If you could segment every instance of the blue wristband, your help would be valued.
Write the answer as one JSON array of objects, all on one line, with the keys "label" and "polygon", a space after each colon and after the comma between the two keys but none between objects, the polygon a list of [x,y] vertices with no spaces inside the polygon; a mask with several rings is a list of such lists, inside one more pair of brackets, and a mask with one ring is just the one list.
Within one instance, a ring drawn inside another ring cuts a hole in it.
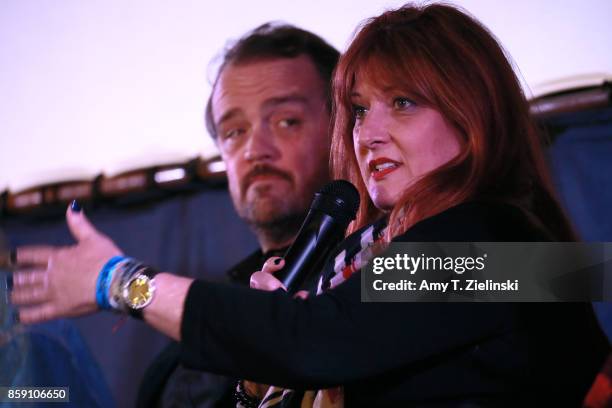
[{"label": "blue wristband", "polygon": [[112,308],[109,302],[109,291],[115,266],[120,262],[129,258],[122,256],[115,256],[108,261],[102,268],[97,279],[96,286],[96,304],[103,310],[108,310]]}]

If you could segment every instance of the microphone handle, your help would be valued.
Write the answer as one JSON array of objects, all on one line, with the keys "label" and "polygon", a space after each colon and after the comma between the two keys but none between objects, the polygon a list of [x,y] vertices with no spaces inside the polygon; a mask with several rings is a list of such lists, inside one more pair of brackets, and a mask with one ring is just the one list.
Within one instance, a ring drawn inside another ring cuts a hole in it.
[{"label": "microphone handle", "polygon": [[296,240],[288,250],[284,258],[286,266],[274,274],[287,289],[288,293],[293,294],[302,289],[309,289],[312,280],[317,277],[330,253],[344,235],[344,230],[334,218],[320,211],[311,210],[297,236]]}]

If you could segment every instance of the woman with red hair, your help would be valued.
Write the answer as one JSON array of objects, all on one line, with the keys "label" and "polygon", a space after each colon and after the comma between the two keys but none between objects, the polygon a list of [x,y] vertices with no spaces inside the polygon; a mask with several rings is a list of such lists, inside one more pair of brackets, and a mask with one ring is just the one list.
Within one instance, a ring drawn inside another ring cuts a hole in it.
[{"label": "woman with red hair", "polygon": [[[579,406],[610,348],[598,325],[589,304],[451,303],[362,303],[359,270],[372,254],[392,241],[417,242],[573,241],[575,235],[552,193],[539,138],[518,81],[501,47],[490,33],[474,19],[452,6],[434,4],[421,7],[408,5],[366,21],[341,59],[334,78],[335,112],[332,159],[335,176],[355,183],[361,195],[361,205],[349,236],[323,272],[318,296],[295,300],[278,290],[271,293],[187,279],[164,273],[157,275],[155,298],[142,312],[146,322],[183,343],[182,362],[189,366],[289,388],[312,389],[343,387],[314,397],[314,404],[343,401],[346,406]],[[61,281],[51,287],[69,286],[71,276],[95,277],[102,263],[121,252],[105,237],[91,234],[87,245],[72,247],[70,261],[50,265],[46,273]],[[95,311],[95,301],[73,290],[74,300],[48,293],[62,300],[44,318]],[[284,265],[270,261],[252,278],[258,288],[273,289],[280,286],[270,274]],[[272,406],[292,392],[280,391],[261,404]],[[95,268],[77,259],[87,259]],[[27,258],[36,258],[32,249]]]},{"label": "woman with red hair", "polygon": [[[572,241],[577,239],[552,192],[539,133],[529,113],[528,104],[504,51],[489,31],[473,18],[451,6],[434,4],[422,7],[407,5],[367,21],[340,60],[334,76],[334,130],[331,156],[335,178],[350,180],[360,191],[361,203],[353,229],[361,246],[368,235],[384,244],[390,242],[451,242]],[[359,320],[360,336],[339,322],[335,325],[351,332],[346,345],[335,344],[349,358],[366,354],[365,346],[370,345],[371,355],[338,364],[344,377],[346,402],[375,406],[399,403],[432,406],[580,406],[610,347],[597,325],[590,304],[416,303],[402,304],[352,305],[350,313]],[[353,249],[348,268],[335,265],[335,271],[323,274],[323,286],[346,279],[346,270],[354,271],[365,262]],[[335,293],[350,292],[358,300],[359,279],[348,279]],[[255,274],[258,285],[272,289],[279,287],[265,274]],[[273,272],[279,268],[267,263],[264,272]]]},{"label": "woman with red hair", "polygon": [[[422,8],[407,6],[372,19],[361,29],[339,62],[334,79],[335,106],[334,133],[332,158],[336,177],[349,180],[360,189],[362,201],[356,228],[380,217],[381,211],[391,211],[388,238],[401,234],[417,222],[463,202],[483,199],[510,204],[524,211],[531,220],[557,240],[573,241],[574,235],[552,193],[542,152],[541,141],[515,74],[502,49],[491,33],[477,21],[453,7],[433,4]],[[368,87],[390,108],[385,115],[393,116],[392,129],[374,129],[377,137],[406,140],[411,145],[399,147],[408,156],[402,170],[383,179],[398,191],[392,204],[383,209],[376,201],[376,184],[364,172],[360,155],[366,144],[379,142],[365,139],[370,130],[368,120],[378,123],[377,118],[369,119],[372,114],[379,114],[375,107],[370,109],[359,91],[359,87]],[[427,133],[422,140],[416,140],[409,126],[423,113],[445,123],[442,128],[415,129],[419,133]],[[453,134],[447,141],[441,134]]]}]

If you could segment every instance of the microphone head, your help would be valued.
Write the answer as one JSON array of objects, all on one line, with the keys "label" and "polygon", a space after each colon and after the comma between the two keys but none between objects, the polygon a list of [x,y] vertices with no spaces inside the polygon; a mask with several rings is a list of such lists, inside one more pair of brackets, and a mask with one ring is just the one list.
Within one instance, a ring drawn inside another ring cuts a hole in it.
[{"label": "microphone head", "polygon": [[334,180],[323,187],[315,196],[312,206],[313,210],[319,210],[336,219],[347,224],[355,218],[360,202],[359,194],[356,188],[349,182],[345,180]]}]

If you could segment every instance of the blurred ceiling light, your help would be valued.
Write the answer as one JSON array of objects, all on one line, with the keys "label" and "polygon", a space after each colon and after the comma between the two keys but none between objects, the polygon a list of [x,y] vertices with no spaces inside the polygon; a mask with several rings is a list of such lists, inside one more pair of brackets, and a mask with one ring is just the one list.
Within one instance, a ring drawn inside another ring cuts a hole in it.
[{"label": "blurred ceiling light", "polygon": [[158,171],[154,174],[154,179],[156,183],[161,184],[179,181],[183,180],[187,177],[187,172],[182,168],[172,168],[170,169],[166,169]]},{"label": "blurred ceiling light", "polygon": [[207,166],[210,173],[218,173],[225,172],[226,168],[225,163],[221,160],[216,160],[218,161],[213,161],[209,162]]}]

